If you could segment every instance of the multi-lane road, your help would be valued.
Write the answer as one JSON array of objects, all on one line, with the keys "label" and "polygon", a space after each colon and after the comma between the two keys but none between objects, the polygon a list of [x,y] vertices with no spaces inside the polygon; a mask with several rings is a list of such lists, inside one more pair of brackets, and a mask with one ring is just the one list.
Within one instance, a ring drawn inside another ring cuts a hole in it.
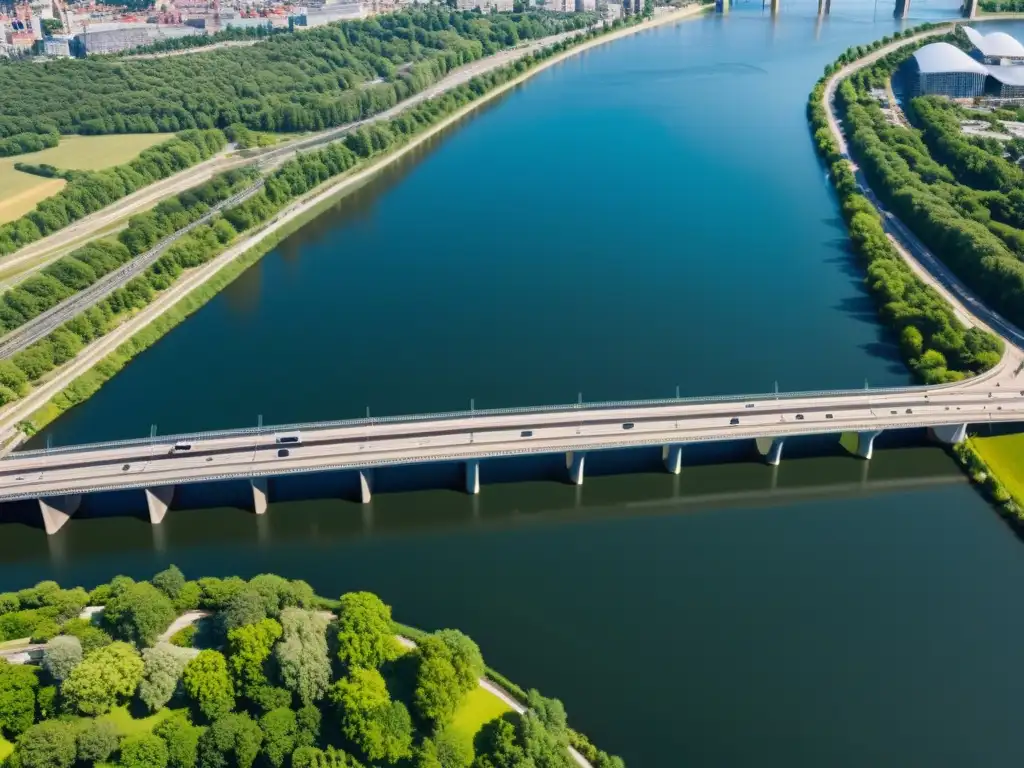
[{"label": "multi-lane road", "polygon": [[243,202],[264,187],[261,179],[249,187],[212,207],[202,217],[159,241],[152,248],[128,262],[118,269],[104,276],[94,284],[71,296],[6,335],[0,339],[0,359],[5,359],[45,337],[71,319],[104,299],[155,263],[170,246],[183,236],[197,227],[208,222],[222,210]]}]

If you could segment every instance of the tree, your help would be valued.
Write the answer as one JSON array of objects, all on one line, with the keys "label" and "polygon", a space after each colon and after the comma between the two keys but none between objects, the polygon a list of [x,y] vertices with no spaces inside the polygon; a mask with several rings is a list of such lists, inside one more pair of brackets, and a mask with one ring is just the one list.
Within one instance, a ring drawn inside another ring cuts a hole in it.
[{"label": "tree", "polygon": [[276,768],[283,766],[287,757],[291,754],[295,747],[295,738],[297,727],[296,713],[289,709],[281,708],[270,711],[261,717],[259,723],[261,729],[263,733],[263,752],[270,764]]},{"label": "tree", "polygon": [[114,641],[109,634],[91,623],[89,619],[77,618],[66,621],[62,628],[62,633],[79,639],[84,654],[88,654],[92,651],[109,644]]},{"label": "tree", "polygon": [[152,712],[156,712],[170,701],[178,687],[185,667],[195,654],[189,649],[181,648],[162,642],[143,651],[144,670],[138,693],[140,699]]},{"label": "tree", "polygon": [[314,705],[308,704],[301,707],[296,713],[296,730],[295,743],[296,747],[307,746],[314,746],[319,739],[322,715],[319,709]]},{"label": "tree", "polygon": [[256,687],[249,692],[248,697],[257,708],[264,712],[283,707],[287,708],[291,708],[293,699],[293,693],[287,689],[268,685],[262,685]]},{"label": "tree", "polygon": [[108,711],[118,698],[132,695],[141,680],[144,664],[135,649],[123,642],[115,642],[86,656],[82,662],[74,668],[62,687],[62,695],[71,707],[86,715],[97,715]]},{"label": "tree", "polygon": [[17,742],[16,755],[21,768],[70,768],[75,761],[77,753],[76,747],[75,728],[71,723],[51,720],[34,725],[23,733]]},{"label": "tree", "polygon": [[173,602],[177,599],[186,582],[184,575],[177,566],[172,564],[166,569],[154,575],[152,581],[153,585],[166,595]]},{"label": "tree", "polygon": [[184,667],[183,681],[186,692],[203,715],[210,720],[215,720],[231,712],[234,706],[234,689],[229,675],[225,658],[221,653],[213,650],[203,650]]},{"label": "tree", "polygon": [[63,682],[71,673],[74,668],[82,661],[83,651],[81,643],[76,637],[62,635],[54,638],[49,642],[44,650],[42,668],[58,683]]},{"label": "tree", "polygon": [[116,727],[111,721],[95,719],[85,721],[77,735],[77,757],[80,762],[91,764],[106,762],[118,747],[118,732]]},{"label": "tree", "polygon": [[198,757],[198,742],[203,729],[190,723],[187,716],[184,712],[177,712],[155,726],[153,732],[166,742],[170,768],[195,768]]},{"label": "tree", "polygon": [[484,675],[485,665],[478,645],[469,637],[460,631],[452,629],[442,629],[432,634],[437,638],[441,640],[450,652],[450,660],[458,678],[458,684],[461,691],[467,694],[478,687],[480,678]]},{"label": "tree", "polygon": [[124,768],[167,768],[169,758],[167,746],[161,737],[151,734],[141,734],[125,738],[121,744],[121,750],[120,765]]},{"label": "tree", "polygon": [[474,758],[473,744],[469,735],[454,728],[447,727],[435,734],[435,746],[438,760],[442,768],[469,768],[473,762]]},{"label": "tree", "polygon": [[200,737],[198,768],[226,768],[231,765],[240,768],[250,768],[258,755],[263,737],[261,729],[246,713],[229,713],[217,719]]},{"label": "tree", "polygon": [[558,737],[568,737],[568,730],[567,715],[563,704],[559,699],[543,697],[536,689],[532,689],[528,692],[527,705],[529,710],[534,714],[547,730]]},{"label": "tree", "polygon": [[314,747],[304,746],[296,749],[292,754],[291,768],[362,768],[362,764],[342,750],[329,745],[324,751]]},{"label": "tree", "polygon": [[337,633],[338,657],[345,666],[376,668],[385,662],[397,658],[401,650],[394,635],[390,608],[375,595],[368,592],[356,592],[341,595],[337,623]]},{"label": "tree", "polygon": [[452,663],[449,648],[439,639],[432,636],[424,637],[416,651],[419,656],[413,702],[418,716],[439,726],[447,724],[454,714],[463,696],[459,686],[459,678]]},{"label": "tree", "polygon": [[263,597],[256,590],[248,588],[233,595],[220,615],[221,622],[225,634],[238,627],[257,623],[267,618],[267,613]]},{"label": "tree", "polygon": [[145,582],[133,585],[111,598],[104,611],[104,620],[110,626],[115,637],[142,646],[150,646],[175,618],[176,613],[170,599],[153,585]]},{"label": "tree", "polygon": [[260,687],[269,684],[265,668],[275,642],[281,637],[282,627],[277,621],[267,618],[255,624],[247,624],[228,631],[228,663],[236,688],[241,694],[251,698],[253,693]]},{"label": "tree", "polygon": [[325,634],[327,623],[322,616],[294,608],[284,609],[281,614],[282,638],[275,648],[275,654],[283,684],[298,696],[303,704],[311,704],[321,699],[330,684],[331,666]]},{"label": "tree", "polygon": [[412,732],[412,722],[408,712],[402,703],[391,701],[385,682],[379,671],[367,668],[354,668],[349,677],[338,680],[330,689],[329,698],[339,711],[342,733],[365,753],[370,760],[392,762],[411,756]]},{"label": "tree", "polygon": [[11,664],[3,658],[0,662],[0,729],[8,736],[13,737],[25,731],[33,724],[35,717],[36,690],[38,686],[38,679],[32,667]]}]

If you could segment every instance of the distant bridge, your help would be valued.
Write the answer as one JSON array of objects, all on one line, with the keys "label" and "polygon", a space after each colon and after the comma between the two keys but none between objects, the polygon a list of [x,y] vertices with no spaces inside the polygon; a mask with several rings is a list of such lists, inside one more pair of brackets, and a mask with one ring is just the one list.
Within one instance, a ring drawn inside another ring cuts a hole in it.
[{"label": "distant bridge", "polygon": [[169,436],[22,452],[0,459],[0,503],[32,501],[37,506],[47,533],[56,533],[78,509],[85,494],[138,490],[138,508],[146,510],[152,523],[160,523],[172,505],[177,486],[244,481],[250,487],[252,509],[259,515],[267,510],[270,479],[333,472],[352,473],[362,502],[372,499],[374,469],[413,464],[460,464],[468,494],[481,492],[481,466],[494,459],[541,454],[564,454],[567,483],[584,483],[586,455],[592,451],[660,446],[666,470],[679,474],[685,445],[750,439],[768,464],[779,464],[788,437],[834,434],[851,454],[870,460],[877,435],[886,430],[927,428],[936,440],[951,445],[964,439],[969,424],[1024,422],[1024,380],[1018,380],[1016,355],[1009,355],[988,373],[956,384],[924,387],[659,400],[508,409],[314,423]]},{"label": "distant bridge", "polygon": [[[911,0],[895,0],[893,14],[894,18],[905,19],[909,17],[911,4]],[[961,9],[961,15],[966,18],[976,19],[978,4],[978,0],[964,0]],[[818,0],[818,16],[830,15],[832,0]],[[719,13],[728,13],[733,0],[715,0],[715,10]],[[780,12],[780,0],[762,0],[762,7],[768,7],[773,15]]]}]

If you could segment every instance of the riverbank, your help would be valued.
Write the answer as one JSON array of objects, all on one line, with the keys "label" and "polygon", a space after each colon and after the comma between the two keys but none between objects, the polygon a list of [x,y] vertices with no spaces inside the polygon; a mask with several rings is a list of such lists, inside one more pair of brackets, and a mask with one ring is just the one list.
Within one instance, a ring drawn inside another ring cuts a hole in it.
[{"label": "riverbank", "polygon": [[[391,608],[370,592],[350,592],[335,600],[317,596],[308,583],[263,573],[247,582],[237,577],[188,580],[173,564],[144,583],[122,576],[92,589],[62,589],[53,581],[3,594],[0,630],[4,637],[24,631],[43,644],[40,656],[3,666],[4,685],[20,693],[0,728],[0,737],[11,738],[20,754],[35,754],[41,742],[95,729],[101,720],[117,719],[118,731],[95,761],[130,766],[139,739],[158,752],[181,746],[181,732],[206,724],[210,735],[229,728],[249,733],[253,760],[262,753],[271,764],[318,765],[317,757],[346,754],[345,764],[358,768],[368,761],[392,763],[414,759],[419,765],[437,752],[456,751],[460,765],[501,755],[501,732],[519,740],[528,725],[534,737],[523,741],[523,750],[542,763],[564,765],[568,754],[579,768],[593,768],[576,749],[569,729],[561,703],[511,684],[513,694],[487,679],[483,657],[477,644],[457,630],[411,631],[416,641],[405,639],[391,617]],[[193,622],[198,618],[210,618],[202,641],[177,648],[162,640],[174,626]],[[200,763],[209,763],[211,753],[231,750],[202,735],[198,740]],[[599,766],[622,766],[621,760],[596,751]],[[341,729],[320,728],[323,718],[339,715]]]},{"label": "riverbank", "polygon": [[8,452],[25,438],[25,433],[38,430],[68,408],[86,399],[130,360],[197,309],[289,234],[390,165],[468,116],[480,106],[524,82],[535,74],[580,52],[621,37],[695,16],[706,11],[709,6],[691,6],[586,40],[538,62],[534,66],[485,93],[411,138],[390,153],[370,159],[366,165],[323,185],[278,214],[270,224],[241,240],[205,265],[185,274],[143,310],[84,349],[26,397],[0,410],[0,436]]},{"label": "riverbank", "polygon": [[[826,74],[812,93],[809,111],[818,151],[832,169],[831,177],[843,203],[851,238],[871,263],[871,251],[883,251],[877,258],[887,258],[880,240],[872,230],[885,233],[888,248],[896,252],[920,282],[942,297],[958,318],[974,328],[984,329],[988,334],[1001,336],[1005,346],[1001,364],[1022,359],[1022,352],[1017,345],[1021,332],[988,309],[916,237],[906,226],[881,206],[851,154],[845,133],[835,112],[835,97],[841,82],[899,49],[919,45],[929,39],[948,34],[956,25],[941,25],[888,44],[873,44],[871,53]],[[1024,502],[1018,489],[1024,487],[1020,477],[1021,468],[1012,456],[1019,444],[1020,434],[989,439],[992,444],[981,447],[970,437],[952,449],[954,457],[987,498],[1020,532],[1024,523]],[[916,362],[909,353],[906,332],[904,327],[903,348],[909,364]],[[873,275],[875,287],[889,278],[886,272]],[[871,219],[861,219],[855,232],[854,216],[869,214]],[[916,352],[919,360],[923,354],[919,343]],[[1009,448],[1011,456],[1005,456],[1004,448]],[[1022,14],[1008,14],[1019,19]],[[828,136],[821,134],[827,126]]]}]

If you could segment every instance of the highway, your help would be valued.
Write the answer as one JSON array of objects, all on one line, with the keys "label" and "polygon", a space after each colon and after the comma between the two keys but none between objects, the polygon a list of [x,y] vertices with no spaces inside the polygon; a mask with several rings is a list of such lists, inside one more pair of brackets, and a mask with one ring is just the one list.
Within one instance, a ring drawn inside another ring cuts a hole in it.
[{"label": "highway", "polygon": [[69,320],[98,303],[154,264],[171,244],[181,237],[199,226],[208,222],[223,209],[239,204],[260,190],[265,182],[261,179],[249,187],[214,206],[200,218],[161,240],[149,250],[133,259],[114,272],[109,273],[92,285],[73,295],[9,333],[0,339],[0,359],[5,359],[47,336]]},{"label": "highway", "polygon": [[[165,437],[17,453],[0,460],[0,501],[197,482],[427,462],[466,461],[506,456],[721,441],[943,426],[1024,421],[1024,380],[1019,381],[1011,366],[1002,364],[989,375],[951,385],[931,387],[664,401],[475,412],[387,419],[332,422]],[[280,437],[298,435],[298,443],[280,443]]]}]

